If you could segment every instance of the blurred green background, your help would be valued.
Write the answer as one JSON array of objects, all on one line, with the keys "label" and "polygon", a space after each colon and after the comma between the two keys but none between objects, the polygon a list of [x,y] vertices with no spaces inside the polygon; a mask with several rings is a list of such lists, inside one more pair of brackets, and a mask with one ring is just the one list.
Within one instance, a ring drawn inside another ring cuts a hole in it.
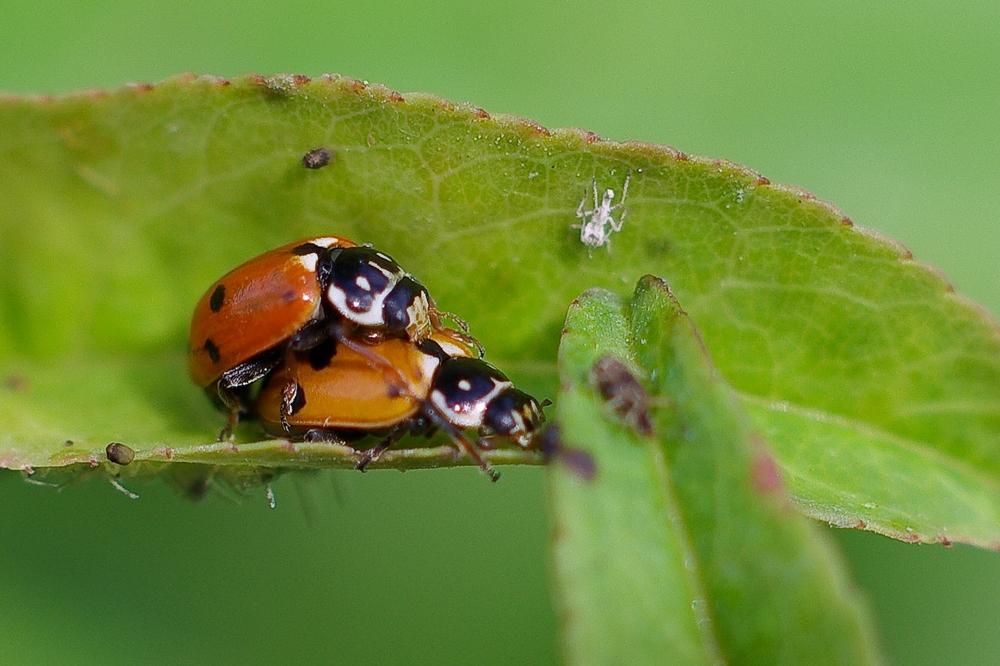
[{"label": "blurred green background", "polygon": [[[0,33],[0,91],[49,93],[150,81],[184,71],[222,75],[338,72],[406,91],[423,91],[536,120],[549,127],[581,126],[608,137],[670,144],[688,153],[727,158],[756,169],[775,182],[797,184],[840,206],[857,223],[896,236],[920,259],[941,267],[961,292],[1000,313],[997,206],[1000,189],[1000,5],[986,2],[855,2],[681,3],[675,2],[561,3],[343,3],[297,0],[246,3],[3,0]],[[15,473],[0,476],[0,663],[517,663],[557,662],[556,618],[550,602],[543,469],[508,469],[495,487],[471,469],[441,472],[333,474],[277,482],[277,510],[269,510],[262,492],[235,501],[218,493],[193,505],[158,483],[138,486],[141,499],[133,502],[98,480],[57,491],[26,485]],[[973,549],[905,545],[866,533],[834,533],[875,610],[888,649],[897,664],[996,664],[1000,653],[1000,555]]]}]

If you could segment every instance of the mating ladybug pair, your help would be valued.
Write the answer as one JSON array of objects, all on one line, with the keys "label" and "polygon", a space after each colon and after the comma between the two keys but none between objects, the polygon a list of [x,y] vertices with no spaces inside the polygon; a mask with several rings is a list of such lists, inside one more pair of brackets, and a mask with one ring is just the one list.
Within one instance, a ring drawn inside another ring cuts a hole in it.
[{"label": "mating ladybug pair", "polygon": [[[461,320],[449,315],[463,330],[443,327],[440,313],[425,288],[386,254],[341,238],[322,236],[283,246],[244,263],[213,284],[197,304],[191,324],[188,366],[192,379],[226,406],[230,417],[221,437],[229,436],[241,413],[257,414],[270,434],[314,440],[349,441],[369,433],[385,435],[377,445],[362,453],[359,470],[406,434],[428,434],[440,428],[494,480],[499,477],[478,452],[494,436],[530,449],[544,416],[537,400],[515,388],[503,373],[479,358],[482,351]],[[481,438],[474,444],[463,434],[465,429],[476,429]],[[263,378],[262,385],[254,396],[255,384]]]}]

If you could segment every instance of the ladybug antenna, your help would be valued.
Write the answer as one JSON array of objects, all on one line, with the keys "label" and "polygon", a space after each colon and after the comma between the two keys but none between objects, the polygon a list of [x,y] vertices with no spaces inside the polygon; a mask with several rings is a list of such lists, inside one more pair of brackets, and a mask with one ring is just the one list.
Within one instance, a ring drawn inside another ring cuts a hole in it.
[{"label": "ladybug antenna", "polygon": [[478,465],[481,470],[494,482],[499,481],[500,475],[481,455],[475,444],[465,436],[463,432],[457,428],[436,410],[432,408],[425,411],[426,416],[439,428],[443,431],[469,455]]}]

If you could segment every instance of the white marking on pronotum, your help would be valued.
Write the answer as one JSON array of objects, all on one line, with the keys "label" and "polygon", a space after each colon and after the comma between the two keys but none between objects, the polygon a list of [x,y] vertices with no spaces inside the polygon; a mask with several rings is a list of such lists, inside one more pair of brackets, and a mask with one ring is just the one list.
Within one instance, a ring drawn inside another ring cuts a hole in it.
[{"label": "white marking on pronotum", "polygon": [[315,272],[318,262],[318,258],[316,254],[312,253],[298,256],[297,259],[307,272]]},{"label": "white marking on pronotum", "polygon": [[[619,203],[613,204],[615,193],[613,189],[606,189],[598,202],[598,188],[595,175],[592,181],[593,199],[593,210],[584,210],[589,199],[586,190],[575,214],[583,222],[571,226],[575,229],[580,229],[580,242],[587,246],[589,252],[604,245],[610,253],[610,237],[612,233],[621,231],[627,214],[624,206],[630,180],[630,174],[626,177],[623,187],[622,195]],[[616,219],[613,214],[620,209],[622,214]]]},{"label": "white marking on pronotum", "polygon": [[[299,263],[308,271],[315,272],[318,262],[318,256],[315,252],[298,256]],[[342,239],[335,237],[322,237],[308,241],[312,244],[325,249],[329,249],[342,243]]]},{"label": "white marking on pronotum", "polygon": [[[495,379],[491,379],[493,386],[487,394],[478,398],[471,403],[461,402],[453,407],[448,404],[445,394],[439,389],[433,390],[429,397],[431,403],[438,413],[443,415],[454,425],[461,428],[478,428],[482,425],[487,406],[503,391],[513,386],[510,381],[502,381]],[[458,389],[467,390],[461,385],[468,380],[461,379],[458,384]],[[466,412],[466,407],[470,408]]]}]

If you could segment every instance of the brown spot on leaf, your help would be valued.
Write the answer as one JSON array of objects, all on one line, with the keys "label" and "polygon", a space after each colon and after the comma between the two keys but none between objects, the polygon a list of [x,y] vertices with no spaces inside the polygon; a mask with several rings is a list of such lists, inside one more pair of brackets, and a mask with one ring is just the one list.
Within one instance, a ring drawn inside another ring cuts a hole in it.
[{"label": "brown spot on leaf", "polygon": [[28,391],[30,388],[30,384],[26,376],[16,374],[12,374],[4,377],[2,383],[4,389],[14,393],[22,393]]},{"label": "brown spot on leaf", "polygon": [[542,136],[551,136],[551,131],[539,123],[528,119],[525,119],[522,121],[525,126],[531,130],[534,134]]},{"label": "brown spot on leaf", "polygon": [[782,492],[783,484],[779,469],[772,456],[761,447],[759,447],[751,463],[751,477],[754,489],[763,495],[771,495]]}]

